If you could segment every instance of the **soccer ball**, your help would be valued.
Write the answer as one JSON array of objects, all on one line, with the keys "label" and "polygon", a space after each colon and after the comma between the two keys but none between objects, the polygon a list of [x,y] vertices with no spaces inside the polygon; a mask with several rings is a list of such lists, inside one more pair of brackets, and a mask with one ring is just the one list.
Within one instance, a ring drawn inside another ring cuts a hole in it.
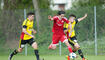
[{"label": "soccer ball", "polygon": [[69,55],[71,59],[75,59],[76,58],[76,54],[74,53],[70,53]]}]

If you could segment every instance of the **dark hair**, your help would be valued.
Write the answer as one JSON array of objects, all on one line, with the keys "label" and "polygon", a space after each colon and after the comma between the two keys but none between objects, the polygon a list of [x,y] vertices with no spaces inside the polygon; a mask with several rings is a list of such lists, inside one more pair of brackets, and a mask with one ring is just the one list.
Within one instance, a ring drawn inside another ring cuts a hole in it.
[{"label": "dark hair", "polygon": [[65,14],[65,12],[63,11],[58,11],[58,15]]},{"label": "dark hair", "polygon": [[27,12],[27,16],[31,15],[35,15],[33,12],[29,12],[28,14]]},{"label": "dark hair", "polygon": [[71,17],[75,17],[75,18],[77,17],[73,14],[72,14],[68,16]]}]

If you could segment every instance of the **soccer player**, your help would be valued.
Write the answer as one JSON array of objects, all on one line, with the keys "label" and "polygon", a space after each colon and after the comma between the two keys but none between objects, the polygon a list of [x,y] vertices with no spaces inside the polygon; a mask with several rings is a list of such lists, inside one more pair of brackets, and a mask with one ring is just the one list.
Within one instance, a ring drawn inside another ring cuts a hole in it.
[{"label": "soccer player", "polygon": [[39,56],[37,43],[34,41],[34,37],[35,38],[33,34],[32,36],[32,31],[35,35],[36,33],[37,32],[33,29],[33,25],[34,15],[35,17],[34,13],[31,12],[27,14],[27,19],[25,20],[24,21],[22,25],[22,32],[20,37],[19,48],[14,50],[9,56],[8,60],[11,60],[13,56],[17,54],[18,53],[22,52],[23,48],[24,48],[25,44],[29,44],[31,47],[32,45],[32,47],[34,50],[34,52],[36,56],[37,60],[39,60]]},{"label": "soccer player", "polygon": [[58,15],[53,17],[49,16],[48,17],[49,20],[53,21],[53,29],[52,30],[53,34],[52,38],[52,42],[49,46],[48,49],[56,49],[56,45],[58,45],[59,41],[60,41],[66,44],[66,46],[67,46],[70,53],[74,53],[72,51],[72,49],[68,41],[67,37],[66,37],[64,32],[63,29],[64,22],[65,22],[70,25],[69,22],[66,17],[64,17],[65,12],[63,11],[58,11]]},{"label": "soccer player", "polygon": [[64,23],[64,32],[65,32],[67,37],[68,37],[69,44],[71,44],[72,45],[74,49],[73,48],[73,52],[76,52],[78,50],[79,55],[81,56],[82,60],[86,60],[84,57],[84,56],[81,49],[80,50],[80,45],[78,44],[75,32],[74,28],[77,23],[83,20],[87,17],[87,15],[86,13],[83,17],[76,19],[76,16],[73,14],[72,13],[69,17],[69,22],[71,22],[71,24],[72,28],[70,29],[68,29],[68,26],[70,26],[66,23]]}]

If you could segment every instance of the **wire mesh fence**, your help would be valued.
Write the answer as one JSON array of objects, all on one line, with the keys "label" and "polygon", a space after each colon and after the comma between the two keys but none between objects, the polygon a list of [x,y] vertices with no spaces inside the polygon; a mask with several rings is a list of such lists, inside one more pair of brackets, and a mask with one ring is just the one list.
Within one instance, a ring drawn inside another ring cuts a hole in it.
[{"label": "wire mesh fence", "polygon": [[[9,53],[14,49],[18,48],[18,42],[20,37],[18,36],[20,36],[22,25],[21,27],[23,20],[24,22],[24,10],[2,10],[4,11],[0,11],[0,40],[0,53],[3,54],[7,54]],[[70,14],[74,14],[78,17],[77,18],[84,16],[85,13],[89,14],[88,15],[88,17],[82,21],[77,24],[75,28],[76,32],[76,34],[77,38],[82,50],[83,50],[83,53],[89,55],[94,55],[95,53],[95,27],[94,18],[95,20],[94,15],[94,7],[92,7],[86,6],[88,7],[84,7],[72,8],[71,9],[66,11],[66,15],[67,19]],[[48,46],[51,42],[52,38],[52,33],[51,29],[52,31],[53,22],[49,21],[47,17],[49,16],[47,15],[49,15],[53,16],[57,14],[57,11],[53,11],[49,9],[40,9],[40,14],[41,20],[39,20],[39,31],[35,36],[35,41],[38,42],[40,54],[44,54],[48,55],[50,54],[54,55],[52,54],[57,54],[58,56],[59,52],[59,48],[55,49],[57,50],[51,51],[53,50],[48,50]],[[101,6],[96,6],[96,19],[97,23],[96,25],[97,29],[96,33],[97,31],[97,49],[98,55],[104,55],[105,53],[105,36],[104,38],[105,34],[105,22],[104,18],[105,19],[104,15],[105,13],[105,9]],[[62,45],[61,48],[62,49],[61,52],[64,56],[64,54],[68,54],[68,52],[67,48],[64,44],[60,44]],[[28,54],[32,54],[34,53],[29,51],[33,51],[31,47],[30,48],[28,44]],[[37,31],[37,23],[35,19],[34,22],[35,20],[34,25],[34,27]],[[34,10],[32,10],[26,9],[26,13],[32,11]],[[23,54],[26,52],[21,53]]]}]

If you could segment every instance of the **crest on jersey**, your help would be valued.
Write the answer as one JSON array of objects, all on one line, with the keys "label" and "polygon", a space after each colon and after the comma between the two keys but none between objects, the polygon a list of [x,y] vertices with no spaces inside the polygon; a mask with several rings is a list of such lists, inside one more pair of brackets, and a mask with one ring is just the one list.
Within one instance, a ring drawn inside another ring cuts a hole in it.
[{"label": "crest on jersey", "polygon": [[63,20],[62,23],[64,22]]}]

